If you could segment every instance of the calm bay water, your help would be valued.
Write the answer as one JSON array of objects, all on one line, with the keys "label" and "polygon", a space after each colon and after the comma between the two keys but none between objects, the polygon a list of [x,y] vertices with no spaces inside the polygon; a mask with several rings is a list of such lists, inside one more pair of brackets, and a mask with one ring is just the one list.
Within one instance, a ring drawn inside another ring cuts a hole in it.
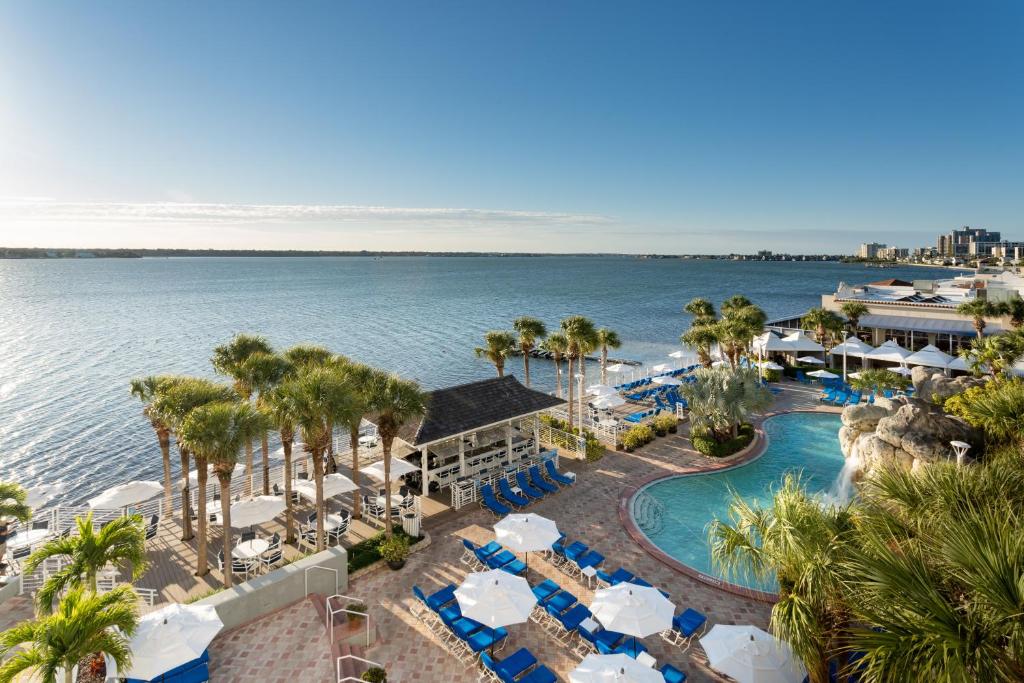
[{"label": "calm bay water", "polygon": [[[611,257],[474,258],[386,258],[218,258],[28,261],[0,260],[0,479],[24,483],[61,482],[66,485],[65,501],[80,501],[121,480],[162,477],[156,438],[127,387],[131,377],[159,373],[190,373],[214,377],[209,361],[213,347],[240,331],[259,332],[281,349],[299,342],[317,343],[435,388],[492,376],[493,368],[472,354],[486,329],[509,328],[512,318],[529,313],[556,327],[559,319],[577,312],[618,331],[625,344],[614,356],[663,363],[688,322],[680,307],[695,295],[719,301],[735,293],[747,294],[772,317],[798,313],[820,302],[820,294],[833,291],[840,280],[855,283],[887,277],[922,278],[941,272],[916,267],[880,270],[836,263],[645,260]],[[535,387],[553,391],[552,364],[537,360],[531,367]],[[508,369],[521,376],[521,360],[511,360]]]}]

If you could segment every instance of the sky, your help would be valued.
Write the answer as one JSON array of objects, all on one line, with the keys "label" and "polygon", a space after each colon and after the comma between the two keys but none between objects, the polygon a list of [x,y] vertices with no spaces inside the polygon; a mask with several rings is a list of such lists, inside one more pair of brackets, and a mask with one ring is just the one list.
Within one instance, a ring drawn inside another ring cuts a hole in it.
[{"label": "sky", "polygon": [[935,243],[935,235],[965,224],[1002,231],[1005,238],[1024,240],[1024,3],[1002,2],[549,2],[155,2],[2,0],[0,4],[0,246],[253,248],[664,253],[742,253],[765,249],[803,253],[848,253],[865,240],[911,247]]}]

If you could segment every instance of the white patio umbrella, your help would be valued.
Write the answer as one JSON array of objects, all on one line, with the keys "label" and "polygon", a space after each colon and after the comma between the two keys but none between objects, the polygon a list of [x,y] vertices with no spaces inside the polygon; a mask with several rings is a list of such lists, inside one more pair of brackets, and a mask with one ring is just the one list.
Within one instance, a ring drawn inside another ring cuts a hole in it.
[{"label": "white patio umbrella", "polygon": [[[418,467],[401,458],[392,458],[390,468],[391,477],[393,481],[399,477],[407,474],[419,471]],[[384,461],[379,461],[359,471],[379,481],[384,481]]]},{"label": "white patio umbrella", "polygon": [[[252,498],[233,503],[230,507],[231,521],[232,528],[240,528],[252,526],[272,520],[286,510],[286,504],[283,498],[274,496],[257,496]],[[223,524],[218,512],[215,516],[217,524]]]},{"label": "white patio umbrella", "polygon": [[534,513],[515,514],[507,515],[494,525],[496,540],[511,550],[525,553],[528,568],[528,553],[532,551],[547,551],[562,536],[554,521]]},{"label": "white patio umbrella", "polygon": [[590,402],[593,407],[599,409],[609,409],[625,405],[626,401],[618,394],[599,397]]},{"label": "white patio umbrella", "polygon": [[132,653],[132,664],[129,670],[117,672],[118,676],[134,679],[149,680],[200,657],[224,626],[213,606],[201,605],[186,605],[173,603],[141,617],[129,646]]},{"label": "white patio umbrella", "polygon": [[806,372],[807,376],[811,376],[823,379],[835,379],[839,377],[839,376],[828,371],[824,370],[816,370],[807,373]]},{"label": "white patio umbrella", "polygon": [[794,353],[813,352],[824,352],[825,350],[822,345],[806,335],[803,330],[799,330],[782,338],[782,342],[787,346],[789,351]]},{"label": "white patio umbrella", "polygon": [[[348,477],[339,473],[324,475],[323,494],[325,499],[346,493],[358,490],[359,486]],[[315,481],[311,479],[297,479],[292,482],[292,489],[305,498],[312,501],[316,501],[316,488]]]},{"label": "white patio umbrella", "polygon": [[123,508],[152,498],[160,494],[163,490],[162,484],[156,481],[138,480],[128,482],[109,488],[101,494],[88,500],[89,506],[94,509],[114,509]]},{"label": "white patio umbrella", "polygon": [[482,572],[469,573],[463,583],[454,592],[463,616],[476,621],[490,628],[496,628],[526,622],[538,601],[525,578],[498,569]]},{"label": "white patio umbrella", "polygon": [[663,683],[663,676],[657,669],[647,666],[624,654],[613,654],[609,655],[589,654],[581,662],[569,675],[569,683]]},{"label": "white patio umbrella", "polygon": [[765,361],[758,364],[764,369],[769,370],[780,371],[784,369],[782,366],[772,361]]},{"label": "white patio umbrella", "polygon": [[[243,477],[246,471],[246,467],[245,463],[237,463],[232,472],[232,477]],[[190,486],[198,486],[198,474],[197,470],[191,470],[188,475]],[[208,485],[218,481],[211,469],[208,475]]]},{"label": "white patio umbrella", "polygon": [[652,383],[667,386],[678,386],[682,384],[681,381],[673,377],[665,375],[667,376],[660,376],[653,378]]},{"label": "white patio umbrella", "polygon": [[799,683],[806,676],[806,670],[794,656],[788,644],[772,635],[752,625],[727,625],[717,624],[707,634],[700,638],[700,642],[707,655],[710,666],[734,679],[739,683]]},{"label": "white patio umbrella", "polygon": [[933,345],[929,344],[924,347],[920,350],[906,357],[904,363],[946,369],[954,359],[954,357],[942,351]]},{"label": "white patio umbrella", "polygon": [[26,489],[26,504],[34,510],[41,508],[47,503],[58,495],[64,492],[66,488],[63,483],[52,483],[50,484],[42,484]]},{"label": "white patio umbrella", "polygon": [[625,371],[629,369],[627,365],[622,363],[615,363],[606,367],[607,372],[619,373]]},{"label": "white patio umbrella", "polygon": [[670,629],[675,609],[674,605],[655,588],[627,583],[621,583],[614,586],[596,591],[590,608],[594,618],[609,630],[632,636],[635,650],[635,639],[644,637]]},{"label": "white patio umbrella", "polygon": [[651,367],[651,371],[655,373],[662,373],[667,372],[673,369],[670,365],[666,364],[657,364]]},{"label": "white patio umbrella", "polygon": [[913,353],[902,347],[894,341],[889,340],[864,356],[871,360],[900,363],[903,363],[906,358]]},{"label": "white patio umbrella", "polygon": [[968,360],[960,356],[957,356],[947,365],[948,369],[966,372],[970,372],[971,370],[970,364]]},{"label": "white patio umbrella", "polygon": [[850,378],[859,379],[861,376],[861,372],[853,372],[848,375]]},{"label": "white patio umbrella", "polygon": [[603,384],[595,384],[586,388],[587,395],[596,396],[600,396],[616,394],[617,390],[610,386]]},{"label": "white patio umbrella", "polygon": [[812,356],[802,356],[795,359],[799,362],[807,364],[824,365],[825,361],[819,358]]},{"label": "white patio umbrella", "polygon": [[830,352],[833,355],[844,355],[844,353],[849,356],[862,358],[875,349],[858,338],[851,336],[842,343],[832,348]]}]

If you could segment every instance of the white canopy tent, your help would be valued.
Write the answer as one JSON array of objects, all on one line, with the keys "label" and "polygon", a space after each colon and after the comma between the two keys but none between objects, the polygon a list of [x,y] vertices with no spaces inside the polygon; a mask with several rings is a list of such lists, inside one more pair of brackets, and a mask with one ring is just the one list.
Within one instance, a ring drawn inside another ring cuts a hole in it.
[{"label": "white canopy tent", "polygon": [[912,352],[904,348],[894,341],[889,340],[865,355],[865,358],[874,361],[880,361],[898,363],[902,364],[908,356],[912,355]]},{"label": "white canopy tent", "polygon": [[842,343],[832,348],[830,354],[841,356],[845,354],[848,356],[862,358],[874,350],[874,348],[858,338],[851,336]]},{"label": "white canopy tent", "polygon": [[121,677],[143,680],[155,679],[165,673],[200,657],[224,626],[213,606],[173,603],[141,617],[130,642],[132,662],[129,670],[117,672],[110,657],[106,658],[108,680],[117,680]]},{"label": "white canopy tent", "polygon": [[592,396],[600,396],[616,394],[617,390],[608,385],[602,384],[595,384],[586,388],[586,394]]},{"label": "white canopy tent", "polygon": [[666,386],[678,386],[682,384],[681,381],[671,376],[665,375],[667,376],[660,376],[653,378],[652,382],[659,385]]},{"label": "white canopy tent", "polygon": [[793,353],[805,353],[809,352],[816,353],[824,353],[825,349],[822,345],[806,335],[803,330],[799,330],[782,338],[782,342],[787,346],[789,351]]},{"label": "white canopy tent", "polygon": [[785,353],[792,352],[792,348],[775,334],[769,331],[755,337],[752,341],[752,349],[761,356],[771,352],[781,352]]},{"label": "white canopy tent", "polygon": [[[358,490],[359,486],[348,477],[339,473],[334,473],[324,476],[323,493],[325,499],[346,493]],[[293,490],[304,498],[312,501],[316,501],[316,484],[312,479],[293,479],[292,484]]]},{"label": "white canopy tent", "polygon": [[807,675],[804,666],[794,655],[789,645],[771,634],[751,625],[729,625],[717,624],[698,641],[704,649],[711,667],[729,676],[739,683],[798,683]]},{"label": "white canopy tent", "polygon": [[803,356],[796,358],[797,362],[808,364],[819,365],[824,365],[825,361],[819,358],[812,356]]},{"label": "white canopy tent", "polygon": [[949,367],[949,363],[953,361],[954,357],[929,344],[920,350],[906,357],[905,361],[907,364],[920,365],[945,369]]},{"label": "white canopy tent", "polygon": [[617,394],[601,396],[589,402],[590,405],[597,409],[609,409],[625,405],[626,400]]}]

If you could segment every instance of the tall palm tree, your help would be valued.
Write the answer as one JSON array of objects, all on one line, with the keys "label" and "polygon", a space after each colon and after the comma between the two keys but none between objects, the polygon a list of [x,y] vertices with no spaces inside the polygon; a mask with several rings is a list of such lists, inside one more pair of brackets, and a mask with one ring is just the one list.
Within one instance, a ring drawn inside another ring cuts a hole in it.
[{"label": "tall palm tree", "polygon": [[859,327],[860,318],[868,313],[869,309],[864,303],[857,301],[849,301],[843,303],[840,307],[841,312],[847,318],[851,333],[855,334]]},{"label": "tall palm tree", "polygon": [[693,316],[695,321],[700,321],[704,323],[713,322],[717,319],[717,315],[714,306],[708,299],[698,297],[693,299],[685,305],[683,311]]},{"label": "tall palm tree", "polygon": [[[182,380],[161,388],[153,402],[152,409],[159,419],[176,434],[191,411],[200,406],[209,403],[235,399],[234,391],[229,387],[198,378],[183,378]],[[182,541],[192,541],[190,481],[188,475],[191,455],[187,447],[178,442],[178,447],[180,458],[182,483],[181,487],[182,527]],[[198,492],[197,511],[197,524],[201,537],[206,537],[206,486],[208,473],[205,468],[197,468],[197,484]]]},{"label": "tall palm tree", "polygon": [[337,367],[325,366],[313,366],[299,370],[296,376],[285,381],[279,388],[280,400],[286,402],[289,415],[301,430],[306,447],[311,454],[316,492],[317,530],[317,550],[323,550],[326,546],[323,521],[325,517],[324,490],[325,458],[332,435],[332,425],[346,419],[350,399],[349,388]]},{"label": "tall palm tree", "polygon": [[505,360],[514,353],[516,346],[516,337],[510,332],[492,329],[484,334],[485,346],[475,348],[476,357],[484,357],[495,366],[498,377],[503,377]]},{"label": "tall palm tree", "polygon": [[570,427],[573,423],[574,409],[574,390],[576,382],[574,375],[574,363],[579,361],[581,375],[586,361],[586,356],[596,345],[596,330],[592,321],[583,316],[575,315],[563,319],[560,324],[563,333],[567,340],[568,376],[568,415]]},{"label": "tall palm tree", "polygon": [[1009,316],[1012,327],[1019,330],[1024,326],[1024,300],[1019,295],[1000,303],[1000,314]]},{"label": "tall palm tree", "polygon": [[286,530],[286,543],[294,544],[296,540],[292,510],[292,453],[297,416],[294,411],[295,406],[289,399],[289,395],[282,391],[280,384],[267,394],[265,402],[266,413],[271,425],[278,430],[284,453],[284,467],[283,484],[286,508],[285,526]]},{"label": "tall palm tree", "polygon": [[830,347],[832,336],[835,332],[844,330],[844,321],[835,312],[819,307],[814,307],[807,311],[800,321],[802,327],[814,330],[816,340],[826,348]]},{"label": "tall palm tree", "polygon": [[232,475],[245,441],[266,432],[269,418],[250,403],[220,402],[203,405],[191,412],[181,428],[179,438],[194,455],[198,463],[211,463],[221,487],[221,517],[223,536],[224,586],[230,588],[233,582],[231,565],[232,551],[232,540],[230,511],[231,503],[230,487]]},{"label": "tall palm tree", "polygon": [[120,670],[126,670],[130,667],[132,656],[129,644],[138,622],[138,599],[131,586],[121,586],[103,594],[87,592],[82,588],[71,589],[53,613],[35,620],[23,622],[0,635],[0,660],[6,659],[0,667],[0,683],[11,683],[31,671],[32,680],[39,680],[43,683],[58,683],[58,674],[62,673],[63,683],[71,683],[79,662],[84,658],[100,652],[112,659]]},{"label": "tall palm tree", "polygon": [[402,426],[407,422],[423,414],[427,407],[427,396],[415,382],[404,380],[397,376],[378,370],[371,381],[370,392],[372,409],[375,414],[384,457],[386,523],[386,534],[389,539],[394,531],[390,512],[392,484],[390,474],[393,442]]},{"label": "tall palm tree", "polygon": [[736,436],[740,425],[748,420],[753,413],[763,410],[771,404],[772,394],[760,384],[758,371],[747,368],[702,368],[695,371],[696,381],[680,387],[687,400],[690,408],[691,432],[707,432],[720,442]]},{"label": "tall palm tree", "polygon": [[518,339],[519,351],[523,354],[524,366],[524,374],[526,386],[530,387],[530,369],[529,365],[530,355],[536,347],[537,343],[547,335],[547,329],[542,320],[528,316],[522,316],[513,320],[513,328],[519,335]]},{"label": "tall palm tree", "polygon": [[152,427],[157,436],[162,456],[165,494],[164,507],[169,513],[172,509],[172,491],[173,485],[170,458],[170,437],[171,431],[168,426],[153,409],[153,403],[162,386],[166,387],[181,379],[175,376],[167,375],[161,375],[132,379],[130,385],[130,393],[144,403],[143,413],[149,420]]},{"label": "tall palm tree", "polygon": [[[348,428],[352,458],[352,479],[358,486],[360,465],[359,460],[359,430],[363,420],[371,411],[371,384],[375,370],[369,366],[349,361],[340,367],[342,378],[348,388],[348,399],[342,422]],[[361,498],[359,489],[353,492],[352,515],[355,520],[361,516]]]},{"label": "tall palm tree", "polygon": [[712,561],[733,576],[753,576],[760,580],[775,578],[779,585],[779,598],[772,610],[771,627],[775,635],[788,642],[796,655],[804,661],[811,683],[827,683],[829,679],[829,662],[840,655],[845,644],[843,638],[849,627],[849,607],[845,599],[843,563],[848,554],[849,540],[854,530],[854,518],[849,506],[823,506],[819,500],[808,493],[798,475],[787,474],[773,495],[772,506],[762,508],[735,494],[730,504],[728,521],[714,520],[709,527]]},{"label": "tall palm tree", "polygon": [[720,342],[724,342],[726,353],[733,368],[738,366],[742,354],[746,352],[752,339],[762,333],[767,318],[763,310],[753,304],[739,305],[747,299],[738,295],[733,297],[723,304],[722,309],[723,313],[722,318],[716,325]]},{"label": "tall palm tree", "polygon": [[[255,389],[253,376],[251,375],[252,367],[246,365],[246,361],[256,353],[273,354],[273,349],[263,336],[239,333],[229,343],[215,347],[211,362],[216,372],[232,378],[235,390],[244,401],[251,401]],[[252,442],[246,444],[246,493],[251,494],[253,490],[254,470]]]},{"label": "tall palm tree", "polygon": [[606,328],[600,328],[596,330],[597,341],[601,351],[601,384],[607,384],[607,372],[608,348],[617,349],[621,347],[621,341],[617,333],[613,330]]},{"label": "tall palm tree", "polygon": [[562,397],[562,360],[567,351],[568,345],[567,340],[564,334],[560,332],[553,332],[545,338],[541,344],[540,348],[545,351],[551,354],[555,366],[556,382],[556,396]]},{"label": "tall palm tree", "polygon": [[744,295],[737,294],[732,296],[723,302],[720,308],[723,318],[731,312],[737,311],[754,305],[752,301]]},{"label": "tall palm tree", "polygon": [[[267,396],[293,369],[293,364],[280,354],[258,352],[249,356],[243,363],[242,374],[248,378],[257,394],[256,403],[257,407],[265,408],[267,404]],[[263,495],[270,495],[270,474],[268,432],[264,430],[261,435]]]},{"label": "tall palm tree", "polygon": [[696,319],[689,329],[680,336],[680,342],[696,351],[700,364],[705,368],[711,368],[713,363],[711,351],[715,344],[719,343],[722,336],[720,326],[715,322],[698,323]]},{"label": "tall palm tree", "polygon": [[978,298],[974,298],[957,305],[956,312],[962,315],[971,317],[977,338],[983,337],[987,323],[986,318],[997,316],[1000,312],[998,305],[986,299]]},{"label": "tall palm tree", "polygon": [[0,481],[0,563],[5,556],[10,522],[15,521],[23,523],[28,521],[32,515],[32,509],[26,504],[27,492],[17,483]]},{"label": "tall palm tree", "polygon": [[30,575],[49,558],[61,557],[66,559],[68,563],[64,568],[50,575],[36,594],[37,608],[40,613],[49,613],[53,608],[55,598],[62,592],[71,588],[84,587],[96,593],[98,572],[108,565],[113,565],[129,573],[132,582],[138,579],[145,573],[148,566],[145,547],[145,531],[143,519],[137,515],[120,517],[106,523],[96,532],[91,511],[84,516],[75,518],[77,535],[52,538],[36,549],[25,563],[25,574]]}]

